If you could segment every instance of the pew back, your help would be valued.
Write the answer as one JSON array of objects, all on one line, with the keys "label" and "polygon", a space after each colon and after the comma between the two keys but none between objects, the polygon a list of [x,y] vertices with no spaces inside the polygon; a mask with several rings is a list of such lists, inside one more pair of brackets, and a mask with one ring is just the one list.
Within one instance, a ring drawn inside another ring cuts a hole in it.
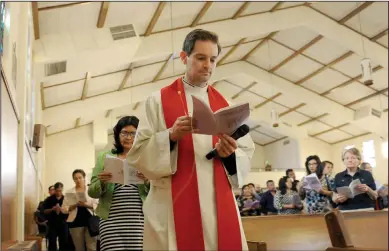
[{"label": "pew back", "polygon": [[345,223],[347,229],[352,243],[354,247],[373,248],[388,248],[388,212],[386,209],[385,211],[355,212],[346,212],[342,213]]},{"label": "pew back", "polygon": [[265,242],[269,251],[274,250],[318,250],[322,251],[331,245],[324,217],[324,215],[273,215],[269,216],[247,217],[241,218],[247,241],[260,241]]}]

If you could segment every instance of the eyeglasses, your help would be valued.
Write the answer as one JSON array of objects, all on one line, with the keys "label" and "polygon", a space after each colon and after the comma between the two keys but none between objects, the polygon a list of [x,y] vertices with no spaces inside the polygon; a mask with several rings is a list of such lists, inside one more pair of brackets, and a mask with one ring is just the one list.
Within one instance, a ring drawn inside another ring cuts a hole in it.
[{"label": "eyeglasses", "polygon": [[133,132],[121,131],[120,134],[122,137],[127,137],[128,138],[129,137],[134,138],[136,134],[136,132]]},{"label": "eyeglasses", "polygon": [[319,165],[315,162],[316,163],[308,163],[308,166],[315,166]]}]

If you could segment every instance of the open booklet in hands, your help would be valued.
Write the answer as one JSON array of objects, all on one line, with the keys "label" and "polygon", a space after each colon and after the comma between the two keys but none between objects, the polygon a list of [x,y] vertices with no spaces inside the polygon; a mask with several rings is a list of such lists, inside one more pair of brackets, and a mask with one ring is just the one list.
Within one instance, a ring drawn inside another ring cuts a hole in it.
[{"label": "open booklet in hands", "polygon": [[67,199],[69,204],[72,205],[77,204],[79,202],[87,202],[86,196],[85,192],[79,192],[73,193],[69,192],[65,194],[65,196]]},{"label": "open booklet in hands", "polygon": [[193,118],[196,124],[196,128],[199,129],[198,134],[212,135],[223,134],[232,135],[244,122],[249,117],[250,113],[249,103],[240,104],[226,107],[219,110],[214,113],[212,111],[207,104],[206,104],[201,100],[193,96],[192,95],[193,105]]},{"label": "open booklet in hands", "polygon": [[312,174],[305,176],[303,182],[303,188],[312,190],[319,191],[323,188],[322,187],[320,180],[318,178],[316,173],[312,173]]},{"label": "open booklet in hands", "polygon": [[356,179],[352,181],[349,186],[339,187],[337,189],[338,194],[346,196],[346,197],[351,199],[360,194],[365,193],[357,189],[357,186],[361,184],[360,180],[358,179]]},{"label": "open booklet in hands", "polygon": [[144,184],[143,180],[137,177],[137,172],[135,168],[131,167],[128,163],[126,159],[124,160],[118,158],[107,154],[105,159],[104,162],[104,170],[108,172],[112,173],[112,177],[109,183],[114,183],[126,185],[131,184]]}]

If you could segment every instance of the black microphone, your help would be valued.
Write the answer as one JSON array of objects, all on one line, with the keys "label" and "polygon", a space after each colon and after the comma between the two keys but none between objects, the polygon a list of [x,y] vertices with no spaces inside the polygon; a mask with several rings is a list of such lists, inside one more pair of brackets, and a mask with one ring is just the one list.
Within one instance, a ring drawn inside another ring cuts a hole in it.
[{"label": "black microphone", "polygon": [[[231,136],[234,140],[236,140],[244,136],[249,132],[250,128],[245,123],[238,128],[236,130]],[[206,156],[207,159],[209,160],[215,157],[218,157],[218,154],[216,149],[215,148],[209,152]]]}]

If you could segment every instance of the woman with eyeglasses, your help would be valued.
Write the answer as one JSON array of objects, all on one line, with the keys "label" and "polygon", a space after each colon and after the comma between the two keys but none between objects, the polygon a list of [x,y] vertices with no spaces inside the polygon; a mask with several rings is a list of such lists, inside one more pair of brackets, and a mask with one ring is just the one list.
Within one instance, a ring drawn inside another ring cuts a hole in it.
[{"label": "woman with eyeglasses", "polygon": [[100,153],[98,156],[95,168],[93,170],[91,181],[88,191],[90,197],[99,199],[99,203],[96,210],[96,214],[101,218],[99,228],[99,234],[100,250],[104,251],[117,250],[142,250],[143,246],[143,232],[144,218],[142,209],[142,205],[148,190],[148,181],[142,174],[138,173],[137,176],[145,181],[145,185],[128,184],[130,185],[115,184],[110,182],[112,174],[104,170],[104,161],[107,155],[110,155],[125,160],[127,155],[133,144],[139,122],[138,118],[134,116],[127,116],[120,119],[114,129],[114,138],[115,142],[112,150]]},{"label": "woman with eyeglasses", "polygon": [[316,214],[325,213],[332,209],[331,208],[330,200],[335,188],[330,186],[334,186],[334,182],[332,182],[332,178],[326,177],[323,173],[323,168],[320,158],[316,155],[312,155],[307,158],[305,164],[306,170],[308,175],[315,173],[320,181],[322,188],[317,190],[312,189],[304,188],[305,183],[306,185],[305,176],[299,184],[298,190],[301,198],[303,199],[305,198],[306,205],[306,209],[308,214]]}]

